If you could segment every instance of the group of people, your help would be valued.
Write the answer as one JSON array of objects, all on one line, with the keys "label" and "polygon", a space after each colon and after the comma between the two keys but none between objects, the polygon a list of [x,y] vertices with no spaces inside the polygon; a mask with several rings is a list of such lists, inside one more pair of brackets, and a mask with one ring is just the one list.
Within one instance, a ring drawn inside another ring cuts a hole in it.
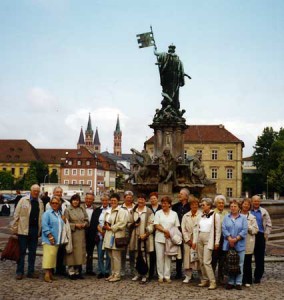
[{"label": "group of people", "polygon": [[[157,192],[150,193],[150,205],[146,205],[146,194],[138,194],[134,205],[134,195],[130,190],[124,193],[124,201],[120,205],[120,194],[114,193],[109,196],[105,193],[101,198],[101,205],[94,207],[94,194],[87,193],[82,204],[79,194],[72,195],[70,201],[62,200],[62,188],[56,187],[45,209],[39,197],[39,185],[33,185],[29,196],[22,198],[16,207],[12,229],[18,236],[21,254],[17,264],[16,279],[23,279],[26,249],[29,248],[27,277],[39,278],[34,269],[38,238],[41,233],[43,248],[42,266],[45,272],[44,277],[45,282],[52,282],[55,274],[67,275],[71,280],[84,279],[83,272],[84,267],[87,275],[96,275],[99,279],[103,278],[109,282],[119,281],[126,274],[126,257],[128,253],[132,281],[148,282],[157,274],[159,283],[171,283],[171,266],[174,257],[176,264],[176,279],[183,279],[183,283],[189,283],[193,278],[193,273],[200,271],[200,287],[206,287],[210,290],[216,289],[217,284],[226,284],[226,289],[242,289],[242,285],[249,286],[253,283],[252,272],[252,254],[255,258],[254,283],[260,283],[264,272],[265,243],[272,227],[271,220],[267,211],[260,206],[260,198],[256,195],[239,203],[236,199],[230,202],[229,211],[225,210],[226,198],[222,195],[217,195],[214,200],[209,198],[197,199],[185,188],[180,190],[177,203],[172,205],[172,199],[167,196],[162,197],[159,204]],[[233,250],[237,256],[237,272],[228,272],[228,253]],[[94,272],[93,257],[95,246],[98,254],[97,273]]]}]

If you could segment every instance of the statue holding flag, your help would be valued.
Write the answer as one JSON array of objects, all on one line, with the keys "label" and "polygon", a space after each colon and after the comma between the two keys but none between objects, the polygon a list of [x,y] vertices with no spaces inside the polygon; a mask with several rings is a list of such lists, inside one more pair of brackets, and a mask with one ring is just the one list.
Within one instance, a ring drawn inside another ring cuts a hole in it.
[{"label": "statue holding flag", "polygon": [[154,35],[151,26],[151,32],[149,32],[137,35],[138,39],[139,47],[142,48],[152,46],[154,46],[154,53],[157,57],[157,64],[159,68],[160,77],[160,81],[162,88],[162,93],[163,99],[161,103],[162,105],[162,111],[166,110],[171,112],[175,115],[179,116],[180,114],[179,88],[184,86],[185,82],[184,77],[186,76],[190,79],[192,78],[184,73],[183,65],[177,54],[175,52],[175,46],[171,44],[168,48],[168,53],[164,52],[160,53],[157,50],[156,44],[154,39]]}]

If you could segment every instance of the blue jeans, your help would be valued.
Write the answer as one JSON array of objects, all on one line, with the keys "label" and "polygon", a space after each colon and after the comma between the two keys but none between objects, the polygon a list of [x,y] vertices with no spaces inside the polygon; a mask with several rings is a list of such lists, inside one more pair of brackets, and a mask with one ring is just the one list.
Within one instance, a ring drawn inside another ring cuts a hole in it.
[{"label": "blue jeans", "polygon": [[[103,240],[100,239],[97,247],[98,255],[98,273],[101,274],[110,274],[110,256],[109,258],[108,252],[102,249]],[[106,255],[105,260],[104,259],[104,255]]]},{"label": "blue jeans", "polygon": [[29,234],[27,235],[18,235],[19,246],[20,250],[20,258],[18,262],[17,263],[17,267],[16,274],[18,275],[22,275],[24,274],[24,270],[25,260],[26,251],[28,248],[28,274],[30,274],[34,273],[34,269],[36,256],[36,252],[38,241],[38,227],[30,227],[29,230]]},{"label": "blue jeans", "polygon": [[243,273],[243,269],[245,254],[245,250],[243,251],[239,251],[238,254],[240,259],[239,264],[241,273],[235,276],[229,276],[228,283],[228,284],[235,285],[242,285]]}]

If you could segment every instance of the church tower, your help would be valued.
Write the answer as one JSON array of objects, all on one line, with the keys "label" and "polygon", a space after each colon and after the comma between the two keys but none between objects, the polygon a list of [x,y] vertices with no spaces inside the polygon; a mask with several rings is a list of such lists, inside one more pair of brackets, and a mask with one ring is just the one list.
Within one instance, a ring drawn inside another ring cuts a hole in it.
[{"label": "church tower", "polygon": [[85,132],[85,147],[90,151],[93,153],[94,152],[94,148],[93,137],[94,133],[92,129],[91,118],[89,113],[89,116],[87,128]]},{"label": "church tower", "polygon": [[80,149],[81,147],[85,147],[85,142],[83,132],[82,126],[81,129],[79,137],[77,144],[77,149]]},{"label": "church tower", "polygon": [[114,132],[114,155],[121,156],[122,154],[121,142],[122,140],[122,133],[120,129],[119,115],[118,114],[117,119],[116,128]]},{"label": "church tower", "polygon": [[100,153],[101,151],[101,144],[99,138],[98,129],[96,126],[96,130],[94,140],[94,152],[96,153]]}]

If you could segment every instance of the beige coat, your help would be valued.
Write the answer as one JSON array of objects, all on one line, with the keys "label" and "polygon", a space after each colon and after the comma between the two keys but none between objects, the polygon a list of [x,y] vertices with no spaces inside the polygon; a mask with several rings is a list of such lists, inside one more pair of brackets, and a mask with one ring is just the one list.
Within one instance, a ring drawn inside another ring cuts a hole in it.
[{"label": "beige coat", "polygon": [[118,207],[113,210],[110,210],[105,213],[105,221],[109,222],[111,225],[111,230],[105,232],[105,234],[103,242],[103,249],[107,249],[124,250],[124,248],[116,248],[115,243],[114,241],[112,246],[111,243],[113,237],[116,238],[124,237],[126,236],[125,232],[128,220],[128,211],[122,208]]},{"label": "beige coat", "polygon": [[192,214],[192,212],[190,211],[183,216],[181,226],[183,236],[184,244],[184,261],[183,259],[184,267],[185,269],[189,269],[191,266],[190,267],[191,261],[191,249],[189,245],[188,246],[188,241],[193,241],[193,236],[194,228],[197,228],[199,222],[202,214],[200,211],[197,211],[196,215],[193,219]]},{"label": "beige coat", "polygon": [[[28,235],[29,231],[29,221],[31,209],[30,196],[27,196],[20,199],[14,213],[14,218],[13,222],[11,226],[11,229],[14,234],[27,235]],[[42,215],[44,211],[44,208],[43,203],[41,199],[38,199],[39,203],[39,215],[38,226],[39,230],[38,234],[40,237],[41,231]]]},{"label": "beige coat", "polygon": [[85,224],[85,226],[89,226],[88,216],[84,208],[80,207],[75,208],[71,205],[65,210],[64,214],[69,222],[71,230],[72,240],[73,251],[66,255],[66,265],[69,266],[80,265],[85,264],[86,258],[86,252],[85,231],[84,227],[81,229],[75,228],[75,224]]},{"label": "beige coat", "polygon": [[[145,206],[143,211],[140,215],[141,222],[140,220],[139,226],[135,227],[132,231],[130,239],[129,248],[130,251],[137,251],[138,249],[138,240],[139,236],[143,234],[148,233],[149,235],[146,241],[146,252],[150,252],[154,251],[154,241],[153,237],[154,225],[154,215],[151,209]],[[139,218],[139,214],[136,209],[135,211],[132,210],[129,215],[129,221],[128,225],[129,227]],[[144,243],[142,243],[142,248],[144,248]]]},{"label": "beige coat", "polygon": [[[208,246],[207,246],[209,250],[214,250],[214,245],[217,244],[219,245],[220,241],[221,231],[221,223],[219,214],[214,213],[211,217],[211,218],[215,218],[215,223],[213,219],[208,242]],[[199,229],[199,224],[202,217],[199,219],[199,223],[197,225],[193,235],[193,241],[196,245],[198,241]],[[215,237],[215,242],[214,239],[214,235]],[[213,232],[215,231],[215,233]],[[215,227],[215,230],[214,229]]]},{"label": "beige coat", "polygon": [[245,254],[251,254],[254,252],[255,240],[255,236],[258,232],[259,231],[256,219],[257,218],[250,213],[249,212],[247,216],[248,228],[248,232],[246,238],[246,247]]}]

